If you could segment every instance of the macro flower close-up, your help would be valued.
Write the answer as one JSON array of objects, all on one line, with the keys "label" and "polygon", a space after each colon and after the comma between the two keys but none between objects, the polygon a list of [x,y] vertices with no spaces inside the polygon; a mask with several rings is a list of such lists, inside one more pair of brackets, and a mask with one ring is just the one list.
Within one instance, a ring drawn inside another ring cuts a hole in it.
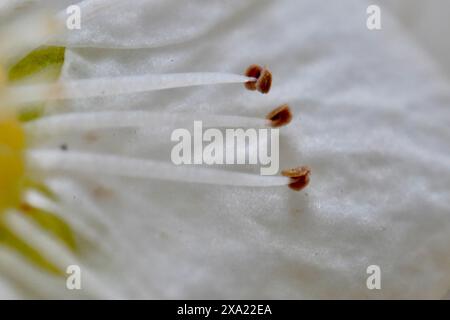
[{"label": "macro flower close-up", "polygon": [[450,299],[450,44],[437,35],[450,29],[441,12],[450,10],[446,1],[434,0],[426,4],[418,1],[232,0],[129,0],[8,0],[0,2],[0,299]]}]

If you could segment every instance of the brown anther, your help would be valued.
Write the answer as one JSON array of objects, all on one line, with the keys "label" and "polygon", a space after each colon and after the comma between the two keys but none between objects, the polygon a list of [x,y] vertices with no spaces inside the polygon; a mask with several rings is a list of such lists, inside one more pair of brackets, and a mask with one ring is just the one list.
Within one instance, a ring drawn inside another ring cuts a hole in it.
[{"label": "brown anther", "polygon": [[290,178],[291,182],[289,183],[289,187],[295,191],[299,191],[306,187],[309,183],[310,179],[311,170],[310,168],[306,166],[301,166],[303,167],[298,167],[290,169],[284,170],[282,171],[282,175]]},{"label": "brown anther", "polygon": [[250,65],[245,72],[245,75],[248,77],[256,78],[256,81],[249,81],[245,83],[245,87],[249,90],[256,90],[264,94],[268,93],[270,90],[272,82],[272,75],[269,70],[258,65]]},{"label": "brown anther", "polygon": [[[245,75],[248,77],[256,78],[257,80],[260,76],[262,71],[262,69],[260,66],[256,65],[250,65],[245,72]],[[249,90],[253,91],[256,90],[256,82],[258,81],[249,81],[245,83],[245,87]]]},{"label": "brown anther", "polygon": [[273,127],[280,127],[286,125],[291,122],[293,116],[289,107],[287,104],[283,104],[272,111],[266,116],[266,119],[270,121],[270,125]]}]

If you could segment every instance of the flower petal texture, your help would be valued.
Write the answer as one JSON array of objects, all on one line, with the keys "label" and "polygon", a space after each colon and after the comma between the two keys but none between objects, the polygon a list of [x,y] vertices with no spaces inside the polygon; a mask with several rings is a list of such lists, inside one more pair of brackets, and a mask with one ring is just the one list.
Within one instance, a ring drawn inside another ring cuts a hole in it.
[{"label": "flower petal texture", "polygon": [[[68,101],[59,109],[53,101],[48,107],[49,113],[117,111],[142,111],[214,115],[264,117],[275,106],[287,102],[295,117],[281,134],[280,159],[282,168],[293,168],[306,162],[313,172],[308,188],[298,193],[287,188],[273,187],[265,188],[193,184],[57,172],[44,176],[48,187],[60,197],[60,211],[80,239],[79,259],[88,275],[86,294],[92,296],[138,298],[252,298],[442,298],[450,287],[450,128],[450,88],[447,80],[427,54],[410,39],[393,15],[383,13],[383,30],[370,32],[365,25],[367,2],[356,0],[335,1],[293,0],[267,1],[139,1],[125,11],[119,8],[108,9],[86,23],[81,30],[70,33],[52,44],[67,47],[61,80],[71,80],[185,72],[240,72],[253,63],[269,67],[274,78],[271,90],[266,96],[246,90],[239,84],[190,87]],[[173,128],[163,122],[155,128],[105,128],[84,134],[54,135],[38,143],[40,147],[54,148],[63,145],[76,152],[107,153],[169,161],[171,148],[170,133]],[[15,256],[6,252],[0,270],[6,275],[24,282],[31,277],[28,269],[9,270],[6,263],[18,264]],[[369,290],[366,285],[369,265],[378,265],[382,272],[382,290]],[[47,283],[44,296],[76,295],[51,285],[51,280],[42,275],[40,284]],[[222,169],[258,172],[255,168],[233,166]],[[4,292],[11,292],[9,282]]]}]

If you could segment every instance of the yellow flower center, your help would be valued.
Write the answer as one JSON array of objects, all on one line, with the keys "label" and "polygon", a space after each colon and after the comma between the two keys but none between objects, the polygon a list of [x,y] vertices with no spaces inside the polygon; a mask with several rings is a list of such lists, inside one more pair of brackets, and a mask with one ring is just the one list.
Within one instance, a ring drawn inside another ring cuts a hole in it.
[{"label": "yellow flower center", "polygon": [[21,190],[24,178],[24,171],[25,163],[24,159],[25,137],[24,131],[20,123],[16,118],[16,117],[1,109],[0,106],[0,213],[9,208],[20,204]]}]

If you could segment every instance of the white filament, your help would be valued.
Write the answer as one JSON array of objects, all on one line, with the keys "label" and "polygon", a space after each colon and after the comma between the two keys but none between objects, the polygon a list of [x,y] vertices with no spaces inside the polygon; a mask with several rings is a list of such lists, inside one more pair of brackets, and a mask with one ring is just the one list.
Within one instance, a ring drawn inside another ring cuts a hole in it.
[{"label": "white filament", "polygon": [[89,269],[81,264],[78,258],[73,255],[66,247],[62,245],[49,234],[45,232],[40,228],[30,219],[15,211],[11,211],[5,215],[4,222],[6,226],[31,246],[37,250],[51,262],[60,269],[65,271],[67,267],[74,264],[82,267],[85,286],[84,290],[89,294],[94,296],[106,296],[110,298],[120,298],[112,294],[111,295],[109,288],[104,286],[104,284],[98,281],[89,270]]},{"label": "white filament", "polygon": [[[61,297],[61,292],[67,291],[66,287],[59,290],[54,288],[60,288],[61,279],[53,276],[52,274],[43,272],[31,265],[27,259],[26,259],[13,249],[3,246],[0,251],[0,272],[2,276],[6,276],[15,283],[15,286],[23,289],[27,292],[33,295],[33,297],[52,297],[56,298]],[[3,294],[1,299],[8,299]]]},{"label": "white filament", "polygon": [[240,75],[224,73],[184,73],[162,74],[152,74],[137,76],[119,77],[90,79],[67,81],[50,84],[12,86],[8,88],[6,92],[11,104],[17,104],[30,103],[47,100],[74,99],[109,96],[157,90],[183,87],[227,83],[244,83],[256,79]]},{"label": "white filament", "polygon": [[31,122],[26,125],[27,130],[31,131],[35,134],[46,133],[56,133],[91,130],[96,129],[137,127],[152,128],[157,128],[164,124],[165,126],[176,125],[186,127],[192,124],[194,121],[201,120],[204,127],[212,127],[243,128],[248,127],[253,128],[264,127],[268,125],[268,121],[260,118],[238,116],[198,115],[187,113],[164,113],[141,111],[131,111],[121,112],[116,111],[114,112],[100,112],[78,113],[71,113],[44,117]]},{"label": "white filament", "polygon": [[289,185],[290,181],[289,178],[281,176],[261,176],[256,174],[252,174],[213,169],[208,169],[185,165],[178,166],[170,163],[139,159],[109,155],[102,155],[74,152],[68,152],[49,150],[30,150],[27,154],[28,162],[32,169],[43,171],[66,171],[91,175],[97,175],[101,174],[134,178],[142,178],[175,181],[179,182],[196,183],[219,185],[228,185],[254,187],[263,187]]},{"label": "white filament", "polygon": [[[66,221],[67,221],[72,228],[79,236],[83,237],[93,243],[94,243],[104,251],[102,252],[112,252],[114,248],[113,249],[109,243],[104,243],[101,236],[98,234],[98,230],[94,226],[84,219],[80,219],[80,213],[85,211],[80,209],[80,203],[77,204],[75,213],[71,206],[63,206],[60,202],[56,202],[50,199],[38,191],[34,190],[29,190],[25,193],[24,198],[25,202],[35,208],[51,212],[56,212]],[[64,204],[67,204],[67,199],[64,199]],[[73,195],[71,199],[73,202]],[[83,205],[85,201],[83,200]]]}]

